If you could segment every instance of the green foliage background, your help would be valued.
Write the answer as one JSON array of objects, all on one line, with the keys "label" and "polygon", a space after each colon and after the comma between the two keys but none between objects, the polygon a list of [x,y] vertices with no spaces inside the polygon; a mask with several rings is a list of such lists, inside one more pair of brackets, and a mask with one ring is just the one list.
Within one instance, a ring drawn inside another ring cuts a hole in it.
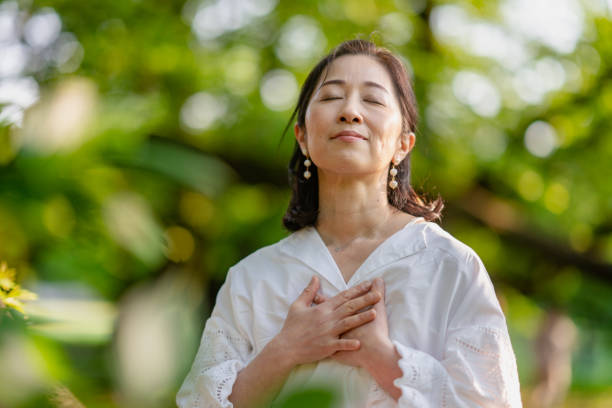
[{"label": "green foliage background", "polygon": [[[567,406],[605,405],[612,400],[612,287],[612,126],[612,12],[608,3],[593,0],[557,2],[549,14],[554,17],[562,7],[577,6],[582,27],[574,45],[564,48],[504,20],[502,10],[519,6],[519,1],[364,0],[252,1],[8,1],[0,1],[0,12],[14,21],[13,40],[0,38],[0,60],[15,61],[7,42],[30,44],[25,66],[0,78],[0,82],[23,78],[36,82],[35,103],[16,104],[0,91],[0,259],[18,271],[20,284],[40,295],[26,309],[29,319],[0,308],[0,406],[38,407],[51,405],[49,396],[61,383],[88,407],[133,406],[170,406],[194,356],[203,326],[228,267],[253,251],[287,236],[280,221],[287,204],[286,165],[294,143],[291,133],[280,139],[291,113],[292,87],[301,83],[314,63],[335,44],[357,36],[371,38],[401,55],[412,73],[421,116],[413,161],[415,186],[432,196],[440,194],[447,204],[442,226],[476,250],[487,266],[506,312],[526,396],[537,378],[533,345],[545,313],[555,309],[570,317],[579,331],[572,359],[573,375]],[[54,42],[35,48],[26,27],[32,17],[52,13],[61,19],[61,33]],[[518,63],[507,42],[479,48],[478,41],[499,30],[522,45],[526,57]],[[206,21],[204,8],[221,4],[232,18]],[[484,27],[490,31],[465,32],[465,28]],[[315,392],[314,400],[332,398]]]}]

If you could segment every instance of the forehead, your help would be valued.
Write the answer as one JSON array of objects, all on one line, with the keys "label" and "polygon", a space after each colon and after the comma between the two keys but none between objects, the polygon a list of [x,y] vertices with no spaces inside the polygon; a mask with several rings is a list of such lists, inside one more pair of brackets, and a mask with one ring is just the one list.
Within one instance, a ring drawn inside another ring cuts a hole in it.
[{"label": "forehead", "polygon": [[374,57],[366,55],[344,55],[333,60],[319,80],[319,87],[325,78],[326,81],[337,79],[343,80],[350,84],[352,83],[357,84],[367,81],[371,81],[376,82],[384,86],[388,91],[392,91],[391,78],[385,66]]}]

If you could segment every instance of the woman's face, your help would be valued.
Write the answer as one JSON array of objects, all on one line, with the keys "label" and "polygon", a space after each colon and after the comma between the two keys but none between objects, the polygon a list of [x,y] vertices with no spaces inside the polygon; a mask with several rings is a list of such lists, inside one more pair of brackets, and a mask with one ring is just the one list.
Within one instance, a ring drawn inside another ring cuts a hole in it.
[{"label": "woman's face", "polygon": [[414,137],[402,133],[402,116],[390,75],[382,64],[372,57],[364,55],[349,55],[335,59],[321,77],[309,103],[305,116],[305,130],[296,126],[296,136],[302,148],[305,148],[320,172],[327,172],[341,174],[365,174],[386,171],[392,159],[398,162],[402,160],[412,147]]}]

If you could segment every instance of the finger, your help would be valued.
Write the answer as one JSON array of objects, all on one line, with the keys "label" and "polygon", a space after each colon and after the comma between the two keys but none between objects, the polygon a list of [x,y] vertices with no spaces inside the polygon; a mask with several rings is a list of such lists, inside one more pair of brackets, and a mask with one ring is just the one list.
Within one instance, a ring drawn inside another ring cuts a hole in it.
[{"label": "finger", "polygon": [[372,281],[367,281],[358,285],[339,293],[329,300],[334,309],[345,303],[350,300],[366,292],[370,289],[372,285]]},{"label": "finger", "polygon": [[373,288],[382,294],[382,299],[386,298],[385,297],[385,287],[384,280],[381,278],[379,277],[375,279],[373,283]]},{"label": "finger", "polygon": [[344,317],[352,315],[358,312],[367,307],[375,304],[380,301],[382,297],[381,293],[373,289],[368,292],[345,303],[336,309],[337,317]]},{"label": "finger", "polygon": [[319,304],[323,303],[328,300],[326,296],[317,293],[315,296],[314,301],[314,303],[318,305]]},{"label": "finger", "polygon": [[374,305],[374,308],[378,310],[379,313],[381,313],[386,316],[385,306],[385,286],[384,282],[382,278],[376,278],[373,283],[373,290],[380,291],[382,301],[380,301]]},{"label": "finger", "polygon": [[306,305],[311,305],[316,295],[319,288],[319,281],[317,276],[313,276],[311,280],[307,286],[300,295],[297,300],[298,301]]},{"label": "finger", "polygon": [[338,335],[340,335],[355,328],[371,321],[376,317],[376,311],[373,309],[372,309],[347,317],[339,321],[336,325],[335,330]]},{"label": "finger", "polygon": [[335,341],[333,346],[336,351],[352,351],[357,350],[360,348],[360,344],[359,340],[353,339],[339,339]]}]

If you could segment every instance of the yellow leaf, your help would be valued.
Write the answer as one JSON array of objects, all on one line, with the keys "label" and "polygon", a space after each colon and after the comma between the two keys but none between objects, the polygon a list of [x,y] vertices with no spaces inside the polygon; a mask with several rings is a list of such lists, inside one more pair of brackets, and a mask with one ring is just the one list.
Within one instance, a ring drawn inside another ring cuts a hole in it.
[{"label": "yellow leaf", "polygon": [[9,307],[18,311],[24,313],[22,301],[33,300],[37,299],[37,295],[30,291],[23,289],[15,283],[15,270],[7,266],[6,262],[2,262],[0,265],[0,307],[3,308]]},{"label": "yellow leaf", "polygon": [[35,293],[28,290],[19,288],[20,291],[18,297],[21,300],[27,301],[28,300],[35,300],[39,297]]},{"label": "yellow leaf", "polygon": [[4,303],[9,307],[14,309],[22,313],[23,314],[24,312],[22,303],[18,300],[14,298],[6,298],[5,300],[4,298]]},{"label": "yellow leaf", "polygon": [[14,269],[8,267],[5,261],[0,264],[0,289],[6,291],[10,291],[15,285],[15,277],[16,273]]}]

